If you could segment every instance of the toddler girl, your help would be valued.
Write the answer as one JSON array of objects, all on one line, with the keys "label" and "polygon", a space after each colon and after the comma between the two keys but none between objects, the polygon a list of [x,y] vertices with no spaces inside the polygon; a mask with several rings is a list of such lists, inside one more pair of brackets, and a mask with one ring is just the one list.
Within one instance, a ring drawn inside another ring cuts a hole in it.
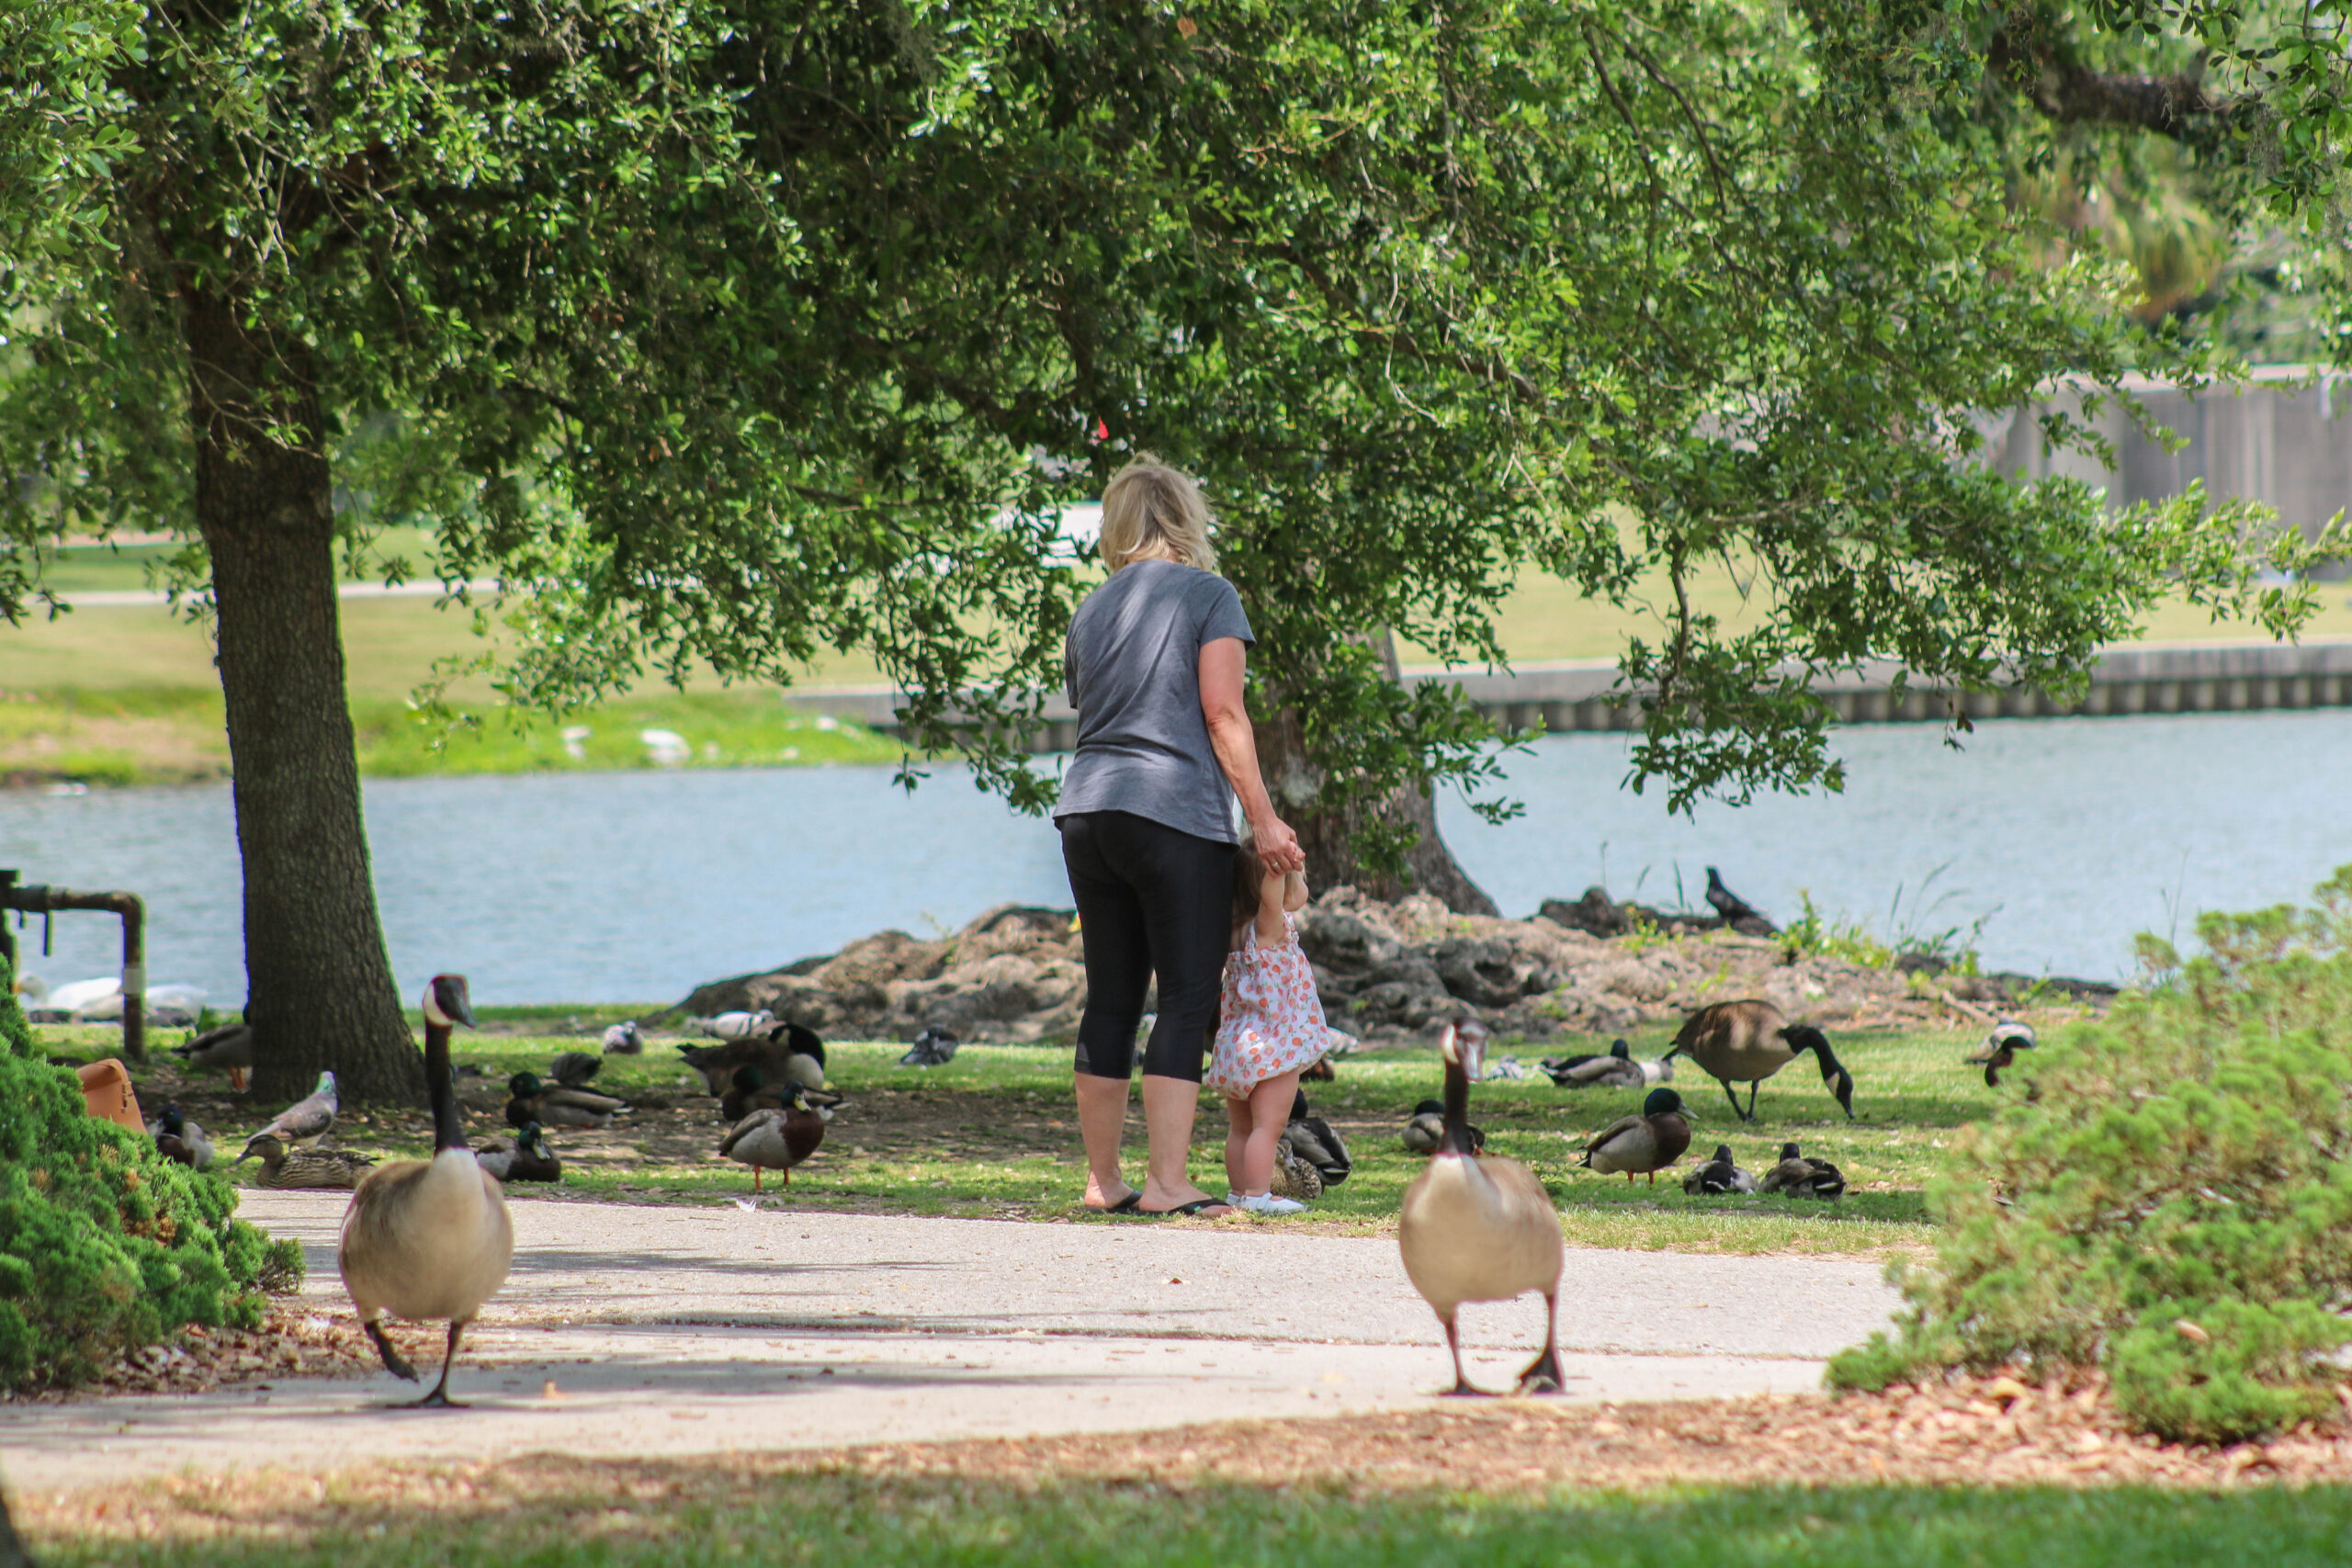
[{"label": "toddler girl", "polygon": [[1251,843],[1245,841],[1237,852],[1232,947],[1225,971],[1221,1017],[1204,1085],[1225,1095],[1229,1119],[1226,1160],[1230,1186],[1226,1202],[1257,1213],[1285,1214],[1304,1212],[1305,1204],[1270,1195],[1277,1143],[1285,1130],[1302,1070],[1327,1054],[1329,1034],[1308,961],[1297,943],[1294,916],[1308,900],[1302,874],[1267,874]]}]

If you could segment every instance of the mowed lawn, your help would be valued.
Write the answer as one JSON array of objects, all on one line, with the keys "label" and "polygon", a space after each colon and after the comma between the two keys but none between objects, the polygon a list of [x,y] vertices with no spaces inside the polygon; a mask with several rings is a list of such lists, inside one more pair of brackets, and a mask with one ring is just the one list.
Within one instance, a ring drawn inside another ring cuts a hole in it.
[{"label": "mowed lawn", "polygon": [[1477,1496],[1436,1490],[1368,1493],[1337,1479],[1328,1487],[1193,1485],[1035,1475],[1026,1485],[950,1475],[901,1479],[836,1471],[614,1462],[537,1495],[476,1502],[477,1471],[409,1468],[323,1485],[295,1475],[273,1477],[216,1516],[198,1504],[144,1513],[135,1494],[114,1502],[96,1530],[43,1517],[29,1543],[56,1568],[693,1568],[718,1562],[788,1565],[1027,1565],[1086,1568],[1201,1564],[1205,1568],[1424,1568],[1473,1563],[1497,1568],[1976,1568],[2030,1558],[2040,1568],[2209,1568],[2223,1562],[2286,1568],[2340,1563],[2352,1531],[2352,1492],[2335,1487],[2191,1492],[1893,1486],[1686,1488],[1631,1494],[1563,1487],[1533,1495]]},{"label": "mowed lawn", "polygon": [[[1495,1055],[1516,1057],[1530,1076],[1476,1087],[1472,1117],[1488,1134],[1488,1151],[1529,1163],[1552,1190],[1575,1245],[1718,1252],[1865,1253],[1922,1248],[1932,1241],[1923,1192],[1940,1152],[1965,1123],[1991,1113],[2004,1097],[1962,1063],[1973,1033],[1848,1032],[1835,1043],[1857,1080],[1855,1122],[1845,1120],[1806,1059],[1764,1085],[1754,1126],[1736,1123],[1719,1086],[1685,1062],[1676,1081],[1695,1126],[1691,1153],[1654,1185],[1581,1170],[1576,1159],[1592,1132],[1640,1106],[1636,1090],[1558,1090],[1534,1068],[1538,1056],[1607,1043],[1567,1038],[1540,1046],[1502,1043]],[[949,1066],[927,1070],[897,1066],[898,1043],[829,1044],[830,1082],[849,1098],[816,1157],[794,1173],[787,1196],[768,1179],[769,1202],[830,1209],[1125,1224],[1087,1214],[1066,1047],[967,1046]],[[711,1204],[750,1195],[750,1171],[715,1156],[725,1125],[670,1041],[654,1041],[641,1058],[607,1057],[595,1083],[643,1106],[606,1130],[554,1132],[567,1178],[548,1197]],[[1439,1061],[1425,1046],[1375,1050],[1340,1062],[1336,1082],[1308,1086],[1313,1109],[1340,1128],[1357,1164],[1353,1174],[1298,1220],[1227,1220],[1368,1235],[1392,1227],[1403,1190],[1424,1162],[1401,1145],[1401,1124],[1417,1101],[1441,1093]],[[503,1132],[503,1079],[594,1041],[569,1032],[601,1028],[616,1010],[542,1009],[507,1014],[492,1026],[534,1032],[460,1035],[457,1047],[466,1102],[478,1142]],[[1722,1142],[1744,1168],[1761,1173],[1787,1139],[1842,1168],[1849,1192],[1835,1204],[1782,1197],[1688,1197],[1679,1179]],[[161,1077],[143,1095],[174,1094],[220,1142],[277,1108],[229,1098],[223,1079],[209,1075],[186,1082]],[[430,1136],[422,1107],[411,1111],[346,1113],[334,1140],[384,1157],[422,1156]],[[1193,1170],[1203,1186],[1222,1192],[1223,1110],[1204,1103]],[[106,1040],[96,1031],[44,1030],[59,1048],[87,1052]],[[1634,1036],[1637,1055],[1662,1054],[1671,1036],[1663,1025]],[[1130,1174],[1139,1177],[1143,1147],[1139,1109],[1128,1128]]]}]

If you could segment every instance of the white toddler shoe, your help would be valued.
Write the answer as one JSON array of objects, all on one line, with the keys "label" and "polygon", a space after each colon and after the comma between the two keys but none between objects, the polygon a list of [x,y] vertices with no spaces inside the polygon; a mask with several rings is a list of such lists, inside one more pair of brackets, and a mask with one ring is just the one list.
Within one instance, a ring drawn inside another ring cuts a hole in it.
[{"label": "white toddler shoe", "polygon": [[1271,1193],[1247,1196],[1229,1191],[1225,1201],[1229,1205],[1256,1213],[1274,1215],[1287,1215],[1306,1212],[1307,1205],[1289,1199],[1274,1197]]}]

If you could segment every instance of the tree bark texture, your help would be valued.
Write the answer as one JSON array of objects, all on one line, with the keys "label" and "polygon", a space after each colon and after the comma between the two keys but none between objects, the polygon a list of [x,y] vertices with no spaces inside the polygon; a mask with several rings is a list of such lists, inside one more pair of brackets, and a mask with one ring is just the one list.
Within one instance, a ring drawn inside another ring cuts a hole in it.
[{"label": "tree bark texture", "polygon": [[256,1032],[255,1086],[265,1100],[307,1094],[320,1070],[333,1068],[345,1101],[421,1103],[424,1089],[420,1057],[401,1015],[376,907],[345,682],[333,559],[332,491],[315,361],[306,346],[249,323],[232,298],[196,291],[185,300],[196,453],[196,519],[209,553],[243,874],[249,1021]]},{"label": "tree bark texture", "polygon": [[[1309,887],[1316,892],[1350,884],[1369,897],[1389,902],[1416,892],[1435,896],[1455,913],[1494,916],[1500,912],[1491,899],[1462,869],[1440,834],[1430,791],[1404,784],[1375,803],[1342,808],[1322,807],[1315,802],[1317,769],[1306,752],[1297,710],[1285,706],[1253,727],[1261,771],[1278,812],[1297,834],[1306,856]],[[1418,833],[1400,875],[1377,871],[1364,861],[1359,849],[1364,829],[1372,825],[1409,827]],[[1393,637],[1381,636],[1381,650],[1389,680],[1401,679]]]}]

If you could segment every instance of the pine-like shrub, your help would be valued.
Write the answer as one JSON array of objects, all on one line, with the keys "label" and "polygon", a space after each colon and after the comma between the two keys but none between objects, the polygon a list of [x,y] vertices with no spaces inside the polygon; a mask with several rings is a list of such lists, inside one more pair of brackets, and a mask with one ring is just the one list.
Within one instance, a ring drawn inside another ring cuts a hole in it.
[{"label": "pine-like shrub", "polygon": [[2141,938],[2152,986],[2019,1062],[2019,1101],[1962,1135],[1928,1198],[1941,1228],[1935,1267],[1902,1271],[1906,1307],[1895,1328],[1833,1361],[1832,1382],[1871,1389],[1961,1367],[1981,1371],[2020,1366],[2038,1375],[2102,1366],[2124,1414],[2145,1430],[2188,1441],[2234,1441],[2338,1413],[2352,1313],[2352,865],[2318,888],[2314,907],[2199,918],[2204,954],[2185,964],[2165,942]]},{"label": "pine-like shrub", "polygon": [[224,1180],[164,1160],[147,1139],[87,1114],[74,1073],[49,1062],[35,1045],[0,960],[0,1388],[67,1385],[85,1380],[129,1351],[160,1341],[188,1325],[253,1326],[262,1316],[261,1292],[299,1283],[303,1267],[298,1244],[275,1242],[234,1216],[237,1192]]}]

